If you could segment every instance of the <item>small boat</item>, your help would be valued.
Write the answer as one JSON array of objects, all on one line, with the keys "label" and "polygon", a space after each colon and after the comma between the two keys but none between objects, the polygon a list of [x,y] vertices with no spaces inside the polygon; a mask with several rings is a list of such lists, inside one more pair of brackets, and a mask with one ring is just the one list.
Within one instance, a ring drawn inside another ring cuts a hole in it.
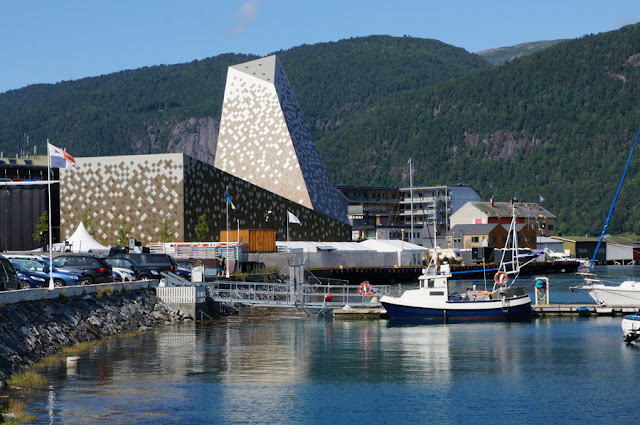
[{"label": "small boat", "polygon": [[579,273],[585,275],[585,279],[584,283],[570,288],[573,293],[583,289],[597,304],[603,305],[627,307],[636,306],[640,306],[640,282],[629,280],[624,281],[617,285],[604,284],[600,279],[595,278],[593,274],[587,273]]},{"label": "small boat", "polygon": [[640,337],[640,314],[636,313],[636,314],[627,315],[623,316],[622,324],[621,325],[623,332],[624,338],[624,342],[630,343],[634,341]]},{"label": "small boat", "polygon": [[531,300],[522,287],[507,287],[505,279],[502,274],[496,273],[496,280],[500,279],[501,284],[495,283],[499,287],[493,291],[484,291],[470,290],[463,294],[449,294],[448,279],[452,277],[448,263],[443,265],[425,269],[419,279],[419,289],[406,290],[400,297],[383,296],[380,301],[390,318],[427,318],[451,320],[504,320],[529,318],[531,310]]},{"label": "small boat", "polygon": [[[531,299],[525,292],[524,288],[508,285],[509,274],[518,274],[520,270],[517,254],[513,254],[511,259],[506,263],[504,253],[498,271],[495,275],[493,290],[478,291],[470,288],[464,294],[450,293],[448,280],[452,277],[449,264],[440,264],[439,255],[437,252],[419,278],[419,285],[417,289],[406,290],[398,297],[385,295],[379,299],[391,319],[414,319],[418,318],[448,320],[511,320],[529,318],[531,310]],[[514,231],[514,242],[518,240],[515,231],[515,214],[510,232]],[[517,265],[511,270],[507,270],[506,264],[513,264]]]}]

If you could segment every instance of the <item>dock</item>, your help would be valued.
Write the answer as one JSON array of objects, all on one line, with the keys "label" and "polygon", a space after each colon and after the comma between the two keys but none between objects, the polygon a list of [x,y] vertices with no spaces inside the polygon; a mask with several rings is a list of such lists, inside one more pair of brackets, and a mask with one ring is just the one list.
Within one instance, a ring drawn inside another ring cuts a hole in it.
[{"label": "dock", "polygon": [[[605,306],[593,304],[550,304],[548,305],[532,305],[531,317],[586,317],[609,316],[620,316],[640,312],[640,307],[612,306]],[[381,306],[377,307],[355,307],[344,309],[333,309],[333,318],[351,320],[384,319],[388,317],[385,309]]]},{"label": "dock", "polygon": [[596,316],[621,316],[627,314],[631,314],[640,311],[640,307],[614,306],[606,306],[594,304],[549,304],[547,305],[532,305],[532,317],[549,316],[577,316],[581,317]]}]

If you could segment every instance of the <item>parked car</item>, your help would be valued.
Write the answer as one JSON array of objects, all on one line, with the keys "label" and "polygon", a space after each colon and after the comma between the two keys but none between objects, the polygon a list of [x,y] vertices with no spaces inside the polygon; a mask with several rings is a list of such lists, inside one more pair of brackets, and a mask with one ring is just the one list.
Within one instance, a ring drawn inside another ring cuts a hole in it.
[{"label": "parked car", "polygon": [[[15,269],[17,270],[20,281],[20,287],[23,289],[38,287],[48,287],[50,275],[48,267],[38,261],[21,259],[12,259],[11,262]],[[63,273],[54,270],[51,274],[55,287],[82,285],[85,279],[81,273]]]},{"label": "parked car", "polygon": [[135,280],[139,280],[160,279],[160,274],[157,270],[148,268],[143,266],[133,259],[127,258],[114,257],[114,258],[109,257],[104,259],[114,267],[119,267],[128,269],[134,272],[135,276]]},{"label": "parked car", "polygon": [[[51,270],[55,273],[59,273],[68,276],[72,280],[78,280],[80,285],[84,285],[88,284],[87,274],[80,270],[61,267],[56,267],[55,264]],[[49,273],[50,264],[48,258],[37,258],[33,260],[41,264],[45,273]],[[74,278],[77,277],[78,279]]]},{"label": "parked car", "polygon": [[128,269],[117,267],[112,267],[112,272],[114,281],[117,282],[134,281],[135,279],[135,275],[133,271]]},{"label": "parked car", "polygon": [[85,273],[89,284],[113,282],[112,267],[104,258],[88,255],[61,255],[53,258],[53,267],[63,267],[69,269],[79,270]]},{"label": "parked car", "polygon": [[19,280],[18,275],[16,271],[9,260],[4,257],[0,257],[0,290],[5,291],[11,289],[19,289]]},{"label": "parked car", "polygon": [[177,268],[177,263],[169,254],[143,253],[120,253],[110,258],[127,258],[135,261],[144,267],[160,272],[167,271],[175,272]]}]

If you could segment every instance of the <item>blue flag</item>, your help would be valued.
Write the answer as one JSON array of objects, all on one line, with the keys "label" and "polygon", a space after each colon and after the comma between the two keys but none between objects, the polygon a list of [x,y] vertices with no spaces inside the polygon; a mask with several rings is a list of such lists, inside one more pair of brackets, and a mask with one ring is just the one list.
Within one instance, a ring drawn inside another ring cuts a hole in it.
[{"label": "blue flag", "polygon": [[230,206],[234,211],[236,208],[237,207],[233,204],[229,191],[227,187],[225,194],[226,200],[226,201]]}]

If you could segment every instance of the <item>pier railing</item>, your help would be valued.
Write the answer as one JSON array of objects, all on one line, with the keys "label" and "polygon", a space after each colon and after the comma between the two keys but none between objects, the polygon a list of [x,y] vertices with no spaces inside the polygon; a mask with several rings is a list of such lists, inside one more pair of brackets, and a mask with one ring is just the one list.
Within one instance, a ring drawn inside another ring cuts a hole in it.
[{"label": "pier railing", "polygon": [[[390,285],[372,285],[370,291],[362,291],[360,285],[334,284],[303,284],[293,285],[283,282],[248,282],[226,281],[219,280],[211,283],[209,287],[209,295],[217,301],[230,302],[255,305],[288,307],[293,306],[320,306],[324,305],[333,307],[370,305],[378,303],[375,298],[389,293]],[[360,293],[370,292],[367,296]]]}]

